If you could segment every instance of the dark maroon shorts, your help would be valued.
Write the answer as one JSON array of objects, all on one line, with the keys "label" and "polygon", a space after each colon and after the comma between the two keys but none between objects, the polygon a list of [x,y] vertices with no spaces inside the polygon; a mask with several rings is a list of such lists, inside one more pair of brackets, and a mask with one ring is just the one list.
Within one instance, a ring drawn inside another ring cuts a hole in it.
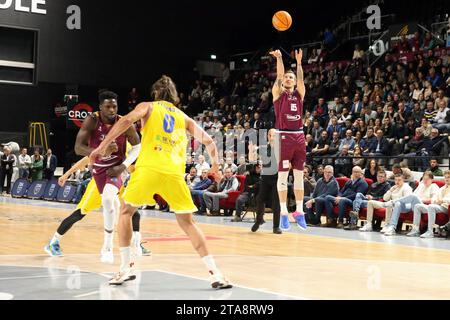
[{"label": "dark maroon shorts", "polygon": [[290,163],[293,169],[303,171],[305,166],[306,158],[306,145],[305,136],[303,132],[277,132],[277,140],[279,147],[278,157],[279,169],[278,167],[279,172],[285,172],[290,170]]},{"label": "dark maroon shorts", "polygon": [[104,188],[106,184],[110,184],[116,187],[120,190],[122,186],[123,182],[121,176],[114,178],[111,177],[107,175],[106,171],[104,172],[99,174],[93,175],[93,177],[96,183],[99,192],[102,196]]}]

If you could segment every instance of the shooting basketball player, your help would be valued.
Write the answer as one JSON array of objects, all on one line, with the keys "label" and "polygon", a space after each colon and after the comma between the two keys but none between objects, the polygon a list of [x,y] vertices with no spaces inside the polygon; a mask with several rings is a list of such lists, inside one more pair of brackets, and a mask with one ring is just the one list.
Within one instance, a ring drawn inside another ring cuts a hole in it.
[{"label": "shooting basketball player", "polygon": [[282,53],[278,50],[269,53],[277,59],[277,78],[272,90],[275,109],[277,137],[276,141],[279,166],[278,185],[278,189],[281,211],[281,229],[286,231],[290,229],[288,207],[287,209],[288,177],[291,165],[292,165],[294,176],[294,190],[297,208],[293,214],[298,226],[305,231],[307,227],[304,215],[303,203],[304,197],[304,177],[303,173],[306,159],[306,150],[305,135],[303,129],[303,103],[306,91],[302,63],[303,53],[301,49],[295,52],[297,63],[297,75],[292,71],[285,72]]},{"label": "shooting basketball player", "polygon": [[[101,253],[101,261],[105,263],[113,263],[114,259],[113,250],[113,239],[114,223],[120,207],[118,195],[122,185],[122,174],[130,165],[136,161],[140,151],[140,140],[135,128],[131,127],[108,145],[105,155],[94,163],[92,171],[93,177],[75,211],[61,223],[56,233],[45,248],[46,252],[52,256],[62,256],[60,240],[71,228],[74,224],[83,219],[87,213],[102,207],[104,220],[104,243]],[[120,118],[117,113],[118,106],[116,93],[105,91],[99,94],[99,112],[93,114],[86,119],[76,138],[75,151],[78,155],[86,157],[97,147]],[[79,162],[61,178],[59,182],[64,184],[69,174],[85,166],[90,160],[86,158]],[[149,253],[139,245],[138,255]],[[126,150],[127,140],[131,146],[126,159]],[[139,224],[140,217],[136,215],[134,225]],[[136,235],[139,240],[134,240],[140,242],[140,235]]]},{"label": "shooting basketball player", "polygon": [[198,210],[193,202],[188,188],[184,180],[186,153],[188,142],[186,131],[190,133],[193,137],[205,145],[212,162],[212,172],[217,180],[221,178],[218,171],[219,167],[218,151],[213,139],[190,118],[174,106],[179,103],[178,94],[174,83],[169,77],[164,76],[152,86],[152,96],[155,102],[141,103],[129,114],[121,119],[111,130],[105,139],[91,155],[91,163],[96,162],[98,158],[104,156],[111,142],[130,128],[136,122],[140,120],[142,124],[142,150],[136,164],[136,168],[124,193],[118,227],[119,235],[121,262],[120,272],[110,281],[110,285],[120,285],[127,281],[134,280],[133,267],[130,251],[131,229],[131,217],[137,207],[153,203],[153,194],[160,194],[168,203],[171,210],[175,212],[177,221],[182,230],[188,235],[195,249],[199,254],[205,264],[210,275],[212,287],[216,289],[227,289],[233,287],[216,266],[214,259],[209,253],[204,235],[194,222],[192,213]]}]

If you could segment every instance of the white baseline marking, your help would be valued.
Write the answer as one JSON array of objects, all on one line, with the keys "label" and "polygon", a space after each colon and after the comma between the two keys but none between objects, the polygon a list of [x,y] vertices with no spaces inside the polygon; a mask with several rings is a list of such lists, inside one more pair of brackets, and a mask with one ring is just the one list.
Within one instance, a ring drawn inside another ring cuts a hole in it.
[{"label": "white baseline marking", "polygon": [[[253,288],[239,285],[232,284],[235,287],[265,293],[275,295],[282,297],[284,297],[296,300],[308,300],[307,298],[303,297],[294,296],[275,292],[270,291],[266,290]],[[158,270],[153,270],[155,271],[163,273],[170,274],[183,277],[204,281],[208,281],[207,279],[191,276],[168,271]]]}]

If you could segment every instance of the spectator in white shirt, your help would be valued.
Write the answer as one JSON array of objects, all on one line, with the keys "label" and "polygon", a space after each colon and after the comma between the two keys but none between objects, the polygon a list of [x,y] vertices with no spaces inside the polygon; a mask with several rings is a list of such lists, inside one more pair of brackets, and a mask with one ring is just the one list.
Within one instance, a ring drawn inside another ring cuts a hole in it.
[{"label": "spectator in white shirt", "polygon": [[[372,223],[374,210],[381,208],[386,208],[386,217],[385,221],[391,221],[392,213],[392,209],[393,205],[390,201],[402,198],[412,194],[412,189],[409,185],[405,183],[404,178],[402,174],[396,174],[395,177],[395,185],[384,195],[383,199],[385,202],[376,201],[372,200],[368,202],[367,217],[367,222],[365,226],[358,231],[365,232],[369,232],[373,231]],[[383,233],[387,230],[387,226],[380,231]]]},{"label": "spectator in white shirt", "polygon": [[427,202],[429,203],[439,192],[439,187],[433,183],[434,176],[430,171],[426,171],[423,176],[422,181],[414,192],[415,193],[392,201],[386,204],[394,207],[392,216],[390,221],[386,222],[388,223],[386,230],[384,234],[387,236],[391,236],[396,234],[396,229],[401,212],[402,213],[410,212],[414,210],[415,214],[415,218],[414,219],[415,223],[420,223],[420,218],[421,214],[416,212],[415,208]]},{"label": "spectator in white shirt", "polygon": [[448,214],[449,207],[450,203],[450,171],[448,170],[444,173],[446,185],[440,189],[437,193],[432,199],[430,205],[422,204],[417,205],[414,209],[414,219],[413,228],[411,232],[406,236],[412,237],[416,237],[420,235],[420,229],[419,231],[420,224],[421,214],[428,214],[428,231],[419,237],[424,238],[434,238],[433,228],[435,223],[437,213],[441,213]]},{"label": "spectator in white shirt", "polygon": [[434,119],[434,123],[437,124],[446,124],[447,122],[446,123],[447,112],[450,111],[450,110],[447,106],[447,102],[446,104],[445,100],[441,100],[438,106],[439,106],[439,108],[435,118]]},{"label": "spectator in white shirt", "polygon": [[28,152],[26,148],[23,148],[20,155],[19,156],[18,161],[19,175],[19,179],[28,179],[28,178],[30,174],[30,168],[32,163],[31,158],[27,153]]},{"label": "spectator in white shirt", "polygon": [[210,165],[205,161],[205,157],[202,155],[201,154],[198,158],[198,162],[195,167],[195,168],[197,171],[197,175],[200,176],[202,175],[203,170],[210,170]]}]

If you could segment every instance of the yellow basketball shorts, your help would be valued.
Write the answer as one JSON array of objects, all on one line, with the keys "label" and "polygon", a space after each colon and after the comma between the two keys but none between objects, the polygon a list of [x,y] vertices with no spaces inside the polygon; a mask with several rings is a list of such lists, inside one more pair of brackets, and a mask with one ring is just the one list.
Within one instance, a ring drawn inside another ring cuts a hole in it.
[{"label": "yellow basketball shorts", "polygon": [[124,192],[123,199],[127,204],[137,207],[156,204],[153,198],[158,193],[169,205],[171,210],[177,214],[188,214],[197,211],[197,209],[192,200],[190,191],[182,175],[177,175],[158,172],[151,168],[145,167],[137,167],[135,172],[131,174],[130,180]]},{"label": "yellow basketball shorts", "polygon": [[[96,183],[93,178],[88,185],[84,194],[82,198],[77,206],[76,210],[81,210],[82,215],[85,215],[90,212],[102,208],[102,198],[98,190]],[[124,188],[123,185],[120,190],[119,197],[123,196]]]}]

